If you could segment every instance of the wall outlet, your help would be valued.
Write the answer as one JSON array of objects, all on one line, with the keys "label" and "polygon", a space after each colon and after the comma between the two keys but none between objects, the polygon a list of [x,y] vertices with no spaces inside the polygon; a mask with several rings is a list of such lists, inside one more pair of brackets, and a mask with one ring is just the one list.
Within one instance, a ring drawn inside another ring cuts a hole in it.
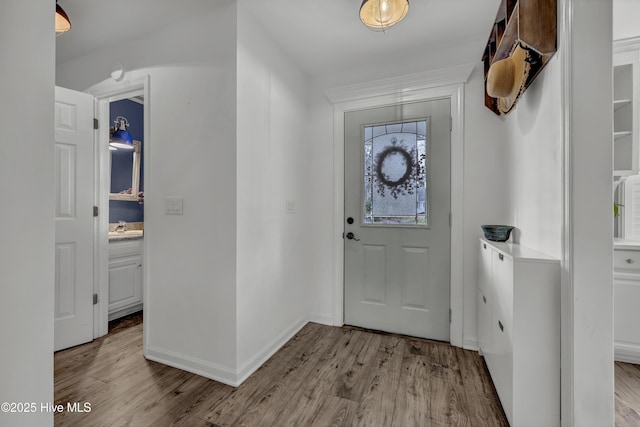
[{"label": "wall outlet", "polygon": [[171,197],[167,196],[165,199],[165,215],[183,215],[183,197]]}]

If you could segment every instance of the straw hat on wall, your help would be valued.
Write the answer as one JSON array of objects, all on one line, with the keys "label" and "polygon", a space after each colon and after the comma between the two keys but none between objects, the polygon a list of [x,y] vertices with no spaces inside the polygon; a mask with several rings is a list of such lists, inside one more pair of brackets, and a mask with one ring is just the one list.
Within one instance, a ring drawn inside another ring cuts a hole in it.
[{"label": "straw hat on wall", "polygon": [[497,104],[499,112],[504,116],[510,113],[516,105],[517,101],[528,85],[530,77],[534,77],[540,65],[540,55],[520,42],[515,45],[509,57],[495,62],[491,66],[487,74],[486,90],[488,95],[497,99]]}]

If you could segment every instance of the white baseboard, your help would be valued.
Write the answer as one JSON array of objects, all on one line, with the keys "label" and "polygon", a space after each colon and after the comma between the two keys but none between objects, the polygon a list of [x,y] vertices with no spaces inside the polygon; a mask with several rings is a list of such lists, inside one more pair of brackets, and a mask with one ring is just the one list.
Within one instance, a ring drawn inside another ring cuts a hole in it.
[{"label": "white baseboard", "polygon": [[309,317],[309,322],[317,323],[320,324],[328,326],[334,326],[333,318],[331,316],[327,316],[314,314],[310,314]]},{"label": "white baseboard", "polygon": [[259,368],[288,341],[301,329],[308,323],[306,317],[296,322],[284,331],[271,342],[241,366],[238,370],[193,357],[149,345],[146,346],[145,355],[147,359],[180,369],[235,387],[237,387]]},{"label": "white baseboard", "polygon": [[197,358],[148,345],[147,345],[144,356],[147,359],[180,369],[235,387],[241,385],[237,380],[237,376],[234,369],[213,363]]},{"label": "white baseboard", "polygon": [[463,340],[463,347],[461,348],[468,350],[478,351],[479,349],[478,341],[476,337],[472,337],[468,338],[465,337]]},{"label": "white baseboard", "polygon": [[623,362],[636,364],[640,364],[640,345],[622,342],[614,342],[614,357],[615,361],[619,361]]},{"label": "white baseboard", "polygon": [[[319,315],[309,315],[308,318],[300,319],[280,334],[270,343],[252,357],[237,370],[207,361],[153,346],[147,345],[145,351],[145,357],[150,360],[190,372],[237,388],[241,384],[252,374],[257,370],[274,354],[309,322],[332,326],[334,327],[332,317]],[[476,337],[463,339],[463,348],[470,350],[478,350],[478,343]],[[640,361],[640,345],[636,351],[638,361]]]},{"label": "white baseboard", "polygon": [[245,381],[249,376],[257,370],[274,354],[299,331],[308,323],[306,317],[296,322],[278,336],[269,344],[266,347],[259,351],[239,368],[237,373],[238,385]]},{"label": "white baseboard", "polygon": [[143,305],[144,304],[141,303],[125,308],[113,311],[108,314],[108,321],[111,321],[137,312],[143,310]]}]

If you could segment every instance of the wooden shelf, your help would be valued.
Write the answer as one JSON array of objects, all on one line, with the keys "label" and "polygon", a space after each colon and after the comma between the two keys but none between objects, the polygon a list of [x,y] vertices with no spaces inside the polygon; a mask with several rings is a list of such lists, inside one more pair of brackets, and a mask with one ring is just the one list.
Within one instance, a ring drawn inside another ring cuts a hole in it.
[{"label": "wooden shelf", "polygon": [[533,81],[556,51],[557,35],[557,0],[502,0],[499,7],[482,59],[484,63],[485,89],[485,105],[497,114],[501,115],[497,105],[497,99],[493,98],[486,93],[486,79],[489,68],[494,62],[508,57],[516,43],[521,42],[539,54],[541,65],[536,68],[537,72],[529,76],[525,85],[525,90]]},{"label": "wooden shelf", "polygon": [[491,57],[491,61],[492,63],[498,60],[503,59],[508,57],[513,46],[518,38],[518,21],[517,17],[518,11],[518,5],[517,2],[511,15],[507,21],[503,20],[495,23],[495,28],[503,28],[504,31],[496,33],[496,40],[497,46]]},{"label": "wooden shelf", "polygon": [[612,178],[614,201],[625,206],[619,211],[620,215],[614,219],[614,237],[630,237],[632,226],[627,222],[631,219],[638,216],[637,210],[632,205],[626,195],[626,191],[620,191],[626,187],[617,186],[618,182],[632,180],[640,171],[640,140],[638,131],[640,122],[639,108],[640,92],[640,46],[640,38],[633,43],[626,41],[613,41],[614,52],[612,57],[613,73],[613,100],[612,104],[613,126],[613,141],[611,142],[613,151],[613,174]]},{"label": "wooden shelf", "polygon": [[619,131],[613,133],[614,139],[615,140],[631,135],[633,133],[630,131]]},{"label": "wooden shelf", "polygon": [[614,100],[613,104],[614,110],[615,111],[619,110],[619,109],[631,104],[632,103],[632,99],[623,99],[619,100]]}]

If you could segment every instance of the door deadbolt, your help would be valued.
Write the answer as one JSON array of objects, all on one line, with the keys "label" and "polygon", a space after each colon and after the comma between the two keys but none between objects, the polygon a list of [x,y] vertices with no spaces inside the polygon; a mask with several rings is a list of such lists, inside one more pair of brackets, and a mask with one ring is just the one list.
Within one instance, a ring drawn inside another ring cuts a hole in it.
[{"label": "door deadbolt", "polygon": [[354,223],[354,219],[352,217],[348,217],[346,221],[347,221],[348,224],[352,224]]}]

